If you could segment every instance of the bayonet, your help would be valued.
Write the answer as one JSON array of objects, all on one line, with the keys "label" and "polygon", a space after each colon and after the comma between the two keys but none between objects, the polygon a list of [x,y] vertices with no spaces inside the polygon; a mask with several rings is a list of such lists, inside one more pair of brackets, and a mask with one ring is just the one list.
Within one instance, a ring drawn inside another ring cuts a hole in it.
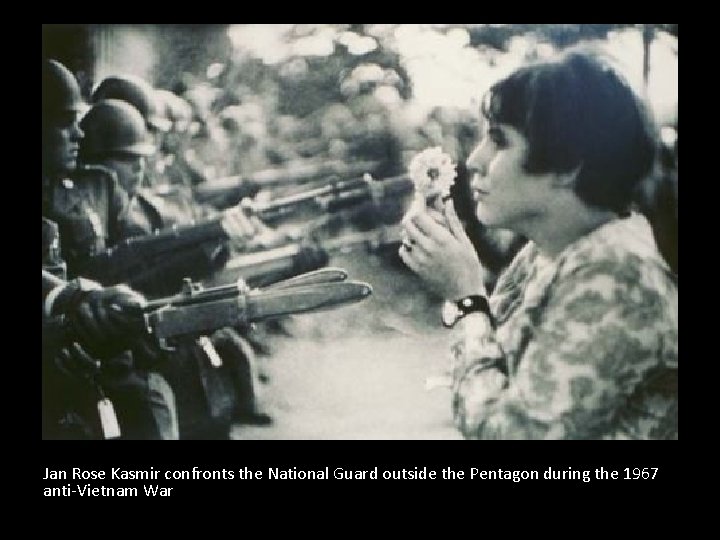
[{"label": "bayonet", "polygon": [[[361,301],[372,295],[372,287],[367,283],[356,281],[347,281],[347,272],[338,268],[329,268],[295,277],[261,289],[251,289],[242,281],[217,287],[205,288],[200,284],[186,280],[183,290],[179,294],[168,297],[150,300],[142,308],[115,306],[118,312],[126,314],[129,322],[128,338],[129,342],[136,336],[132,335],[132,329],[142,326],[147,333],[156,339],[161,348],[169,349],[168,340],[184,336],[203,336],[221,328],[262,321],[289,315],[326,310]],[[63,316],[50,321],[43,320],[43,332],[58,332],[58,324],[69,342],[74,341],[71,329]]]}]

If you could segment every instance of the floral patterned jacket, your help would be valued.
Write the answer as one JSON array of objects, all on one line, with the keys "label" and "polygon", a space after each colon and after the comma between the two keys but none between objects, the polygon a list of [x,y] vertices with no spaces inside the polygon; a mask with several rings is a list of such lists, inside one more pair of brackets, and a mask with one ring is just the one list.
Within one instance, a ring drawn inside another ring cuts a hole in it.
[{"label": "floral patterned jacket", "polygon": [[473,331],[473,318],[484,316],[472,313],[458,324],[459,340],[453,347],[453,411],[456,424],[466,438],[497,439],[677,439],[677,383],[678,329],[677,282],[658,253],[649,224],[641,215],[635,215],[610,222],[568,246],[554,261],[546,260],[532,243],[524,247],[501,277],[489,302],[497,325],[496,331]]}]

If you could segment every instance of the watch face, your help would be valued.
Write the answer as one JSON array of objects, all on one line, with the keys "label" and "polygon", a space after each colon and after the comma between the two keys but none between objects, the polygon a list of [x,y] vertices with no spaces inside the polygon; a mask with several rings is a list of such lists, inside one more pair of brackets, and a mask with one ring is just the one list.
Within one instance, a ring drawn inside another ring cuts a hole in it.
[{"label": "watch face", "polygon": [[449,301],[445,301],[442,307],[441,316],[442,321],[445,326],[450,327],[454,325],[461,313],[455,303]]}]

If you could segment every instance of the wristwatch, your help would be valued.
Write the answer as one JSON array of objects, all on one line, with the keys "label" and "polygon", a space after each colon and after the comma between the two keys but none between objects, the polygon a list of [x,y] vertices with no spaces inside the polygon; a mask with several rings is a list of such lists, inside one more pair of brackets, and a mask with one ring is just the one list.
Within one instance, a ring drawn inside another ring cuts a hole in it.
[{"label": "wristwatch", "polygon": [[471,295],[462,298],[456,301],[446,301],[443,305],[441,315],[443,325],[448,328],[452,328],[460,319],[469,314],[475,312],[481,312],[488,316],[494,329],[494,321],[487,298],[481,295]]}]

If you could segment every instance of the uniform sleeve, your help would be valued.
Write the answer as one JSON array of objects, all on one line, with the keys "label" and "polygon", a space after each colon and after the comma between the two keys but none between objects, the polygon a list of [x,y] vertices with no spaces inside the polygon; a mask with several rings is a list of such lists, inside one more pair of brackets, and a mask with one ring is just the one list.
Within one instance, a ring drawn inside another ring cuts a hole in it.
[{"label": "uniform sleeve", "polygon": [[67,284],[67,282],[43,270],[42,273],[42,296],[43,318],[50,316],[53,304],[57,296],[60,292]]},{"label": "uniform sleeve", "polygon": [[512,370],[507,361],[508,351],[503,351],[491,331],[480,335],[467,328],[454,352],[455,359],[453,405],[456,424],[466,438],[487,439],[564,439],[597,438],[606,432],[626,398],[654,365],[658,331],[653,325],[662,319],[662,308],[658,293],[640,284],[639,272],[630,268],[626,271],[587,265],[558,280],[549,289],[544,304],[534,316],[525,348],[513,361],[517,368]]},{"label": "uniform sleeve", "polygon": [[108,233],[108,246],[113,246],[119,242],[124,238],[124,222],[130,210],[130,203],[129,198],[125,190],[120,187],[117,177],[113,174],[108,174],[109,196]]}]

